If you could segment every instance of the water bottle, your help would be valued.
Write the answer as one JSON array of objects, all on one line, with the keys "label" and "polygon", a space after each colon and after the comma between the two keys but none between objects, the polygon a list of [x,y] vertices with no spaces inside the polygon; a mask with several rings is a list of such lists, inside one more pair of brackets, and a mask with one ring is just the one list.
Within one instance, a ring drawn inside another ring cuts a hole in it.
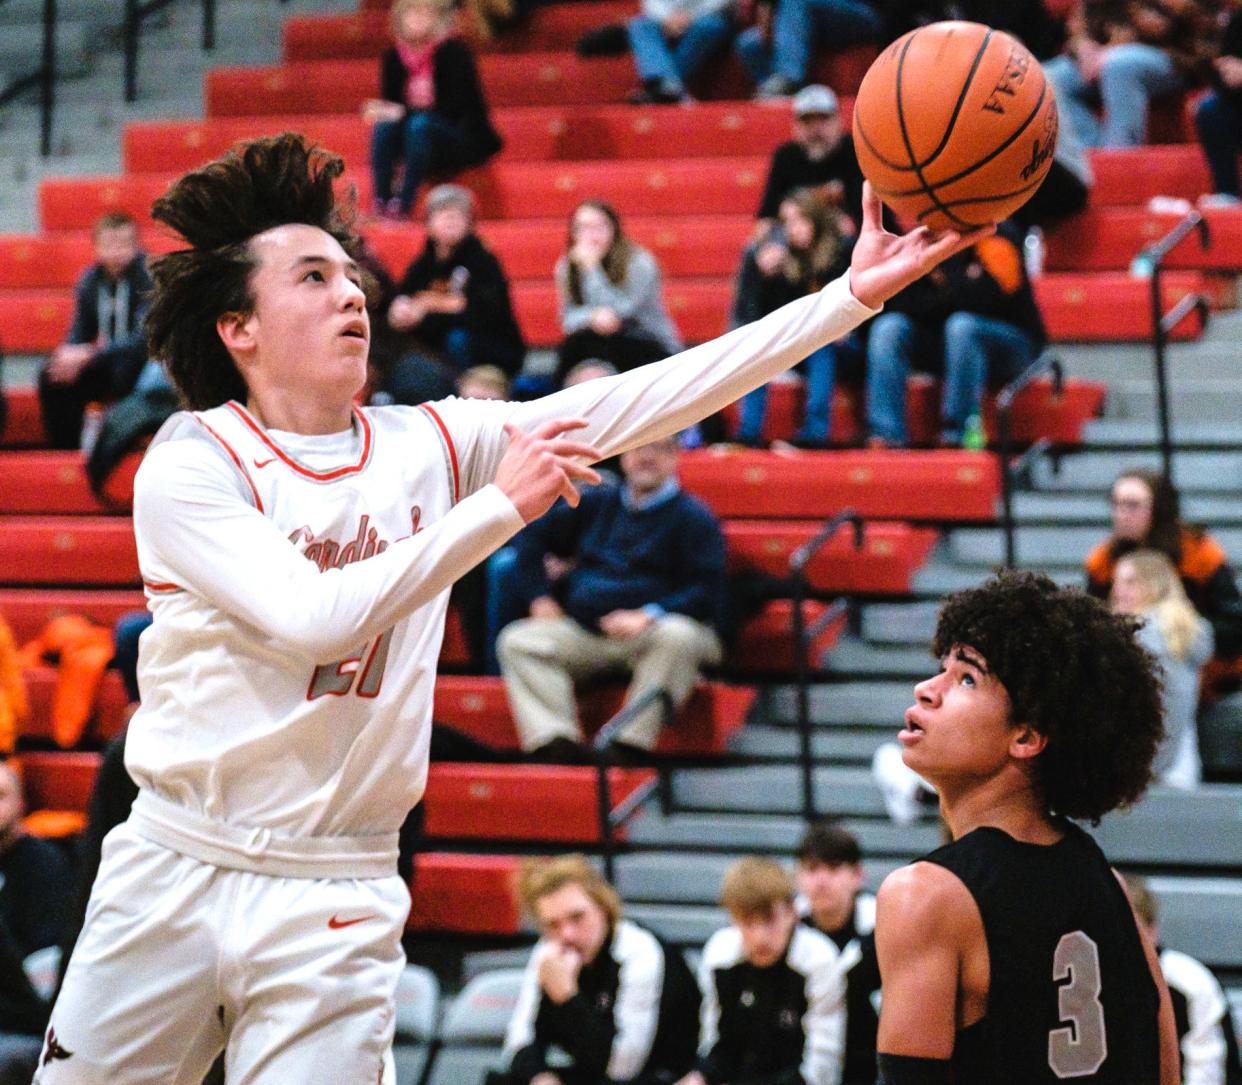
[{"label": "water bottle", "polygon": [[1025,268],[1028,278],[1032,280],[1039,278],[1042,274],[1045,257],[1045,241],[1042,229],[1038,226],[1034,226],[1027,232],[1023,243]]},{"label": "water bottle", "polygon": [[976,412],[968,417],[965,424],[962,440],[962,446],[964,450],[979,451],[987,448],[987,438],[980,414]]}]

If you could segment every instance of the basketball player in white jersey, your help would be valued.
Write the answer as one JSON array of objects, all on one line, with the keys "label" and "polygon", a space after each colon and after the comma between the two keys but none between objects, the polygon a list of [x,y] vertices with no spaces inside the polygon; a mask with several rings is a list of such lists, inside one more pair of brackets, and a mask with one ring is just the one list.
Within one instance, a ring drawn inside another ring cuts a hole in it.
[{"label": "basketball player in white jersey", "polygon": [[155,204],[154,217],[182,235],[189,247],[157,260],[148,335],[190,409],[169,420],[148,453],[136,481],[135,520],[140,565],[155,623],[143,637],[139,671],[143,704],[130,725],[126,767],[141,788],[131,818],[108,837],[87,917],[42,1052],[38,1085],[196,1085],[222,1049],[230,1085],[392,1082],[393,994],[404,961],[400,941],[410,899],[395,871],[398,826],[424,792],[435,672],[450,585],[562,496],[576,502],[575,484],[596,478],[587,464],[674,433],[735,400],[873,315],[885,299],[981,235],[886,234],[873,193],[848,276],[758,322],[662,362],[525,404],[448,400],[434,405],[357,410],[352,403],[365,381],[369,331],[359,268],[349,254],[356,240],[333,203],[341,160],[288,135],[255,142],[181,179]]}]

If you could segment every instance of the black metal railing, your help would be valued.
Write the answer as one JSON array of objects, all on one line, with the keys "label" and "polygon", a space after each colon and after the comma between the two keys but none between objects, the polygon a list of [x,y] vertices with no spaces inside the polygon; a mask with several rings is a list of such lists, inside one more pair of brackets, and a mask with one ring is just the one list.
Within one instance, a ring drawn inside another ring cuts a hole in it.
[{"label": "black metal railing", "polygon": [[1063,391],[1064,373],[1060,359],[1049,352],[1043,352],[1019,376],[1003,387],[996,399],[998,426],[998,452],[1001,480],[1002,512],[1002,528],[1004,535],[1004,566],[1012,569],[1016,563],[1015,528],[1013,510],[1013,494],[1017,480],[1033,460],[1051,447],[1051,442],[1046,438],[1041,438],[1032,445],[1017,463],[1012,462],[1012,439],[1011,414],[1015,399],[1031,381],[1045,372],[1052,373],[1054,395],[1060,397]]},{"label": "black metal railing", "polygon": [[[127,103],[137,100],[137,73],[139,44],[146,20],[172,4],[175,0],[125,0],[125,18],[123,30],[124,44],[124,96]],[[205,51],[211,51],[215,45],[215,18],[216,0],[201,0],[202,16],[201,48]]]},{"label": "black metal railing", "polygon": [[809,824],[815,817],[813,736],[809,700],[810,643],[819,632],[846,610],[845,600],[837,600],[809,631],[806,626],[804,609],[808,588],[805,570],[820,549],[846,524],[852,524],[855,550],[863,548],[863,522],[860,516],[851,508],[842,510],[825,522],[816,535],[801,546],[792,554],[789,563],[789,571],[793,584],[792,630],[794,639],[795,675],[802,784],[802,798],[803,816]]},{"label": "black metal railing", "polygon": [[1172,480],[1173,468],[1170,411],[1166,362],[1167,337],[1190,313],[1198,311],[1203,322],[1207,322],[1208,308],[1207,299],[1197,294],[1188,295],[1164,313],[1161,286],[1164,261],[1172,250],[1193,231],[1198,232],[1201,251],[1209,249],[1211,241],[1208,225],[1198,210],[1192,210],[1166,235],[1140,252],[1138,257],[1139,265],[1150,269],[1150,289],[1155,379],[1158,410],[1159,435],[1162,469],[1165,476]]},{"label": "black metal railing", "polygon": [[609,776],[609,746],[618,733],[658,702],[662,716],[662,725],[670,720],[673,710],[671,697],[665,689],[657,687],[648,690],[623,706],[597,733],[592,744],[597,774],[597,807],[600,833],[599,848],[602,855],[607,879],[611,882],[615,882],[615,830],[626,823],[661,786],[658,776],[646,782],[632,792],[614,809],[612,805]]},{"label": "black metal railing", "polygon": [[14,79],[0,93],[0,108],[33,87],[38,87],[40,103],[40,155],[46,158],[51,154],[52,131],[55,105],[57,0],[44,0],[43,7],[40,63],[32,72]]}]

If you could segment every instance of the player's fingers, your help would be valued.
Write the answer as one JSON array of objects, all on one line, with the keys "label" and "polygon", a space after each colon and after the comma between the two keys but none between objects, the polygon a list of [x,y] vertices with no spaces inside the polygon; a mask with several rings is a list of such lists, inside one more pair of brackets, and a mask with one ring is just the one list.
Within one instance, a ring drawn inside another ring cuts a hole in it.
[{"label": "player's fingers", "polygon": [[928,245],[927,254],[938,262],[956,253],[967,249],[995,232],[995,226],[986,226],[963,234],[955,231],[949,231]]},{"label": "player's fingers", "polygon": [[564,457],[580,457],[595,462],[604,457],[602,451],[594,446],[580,442],[565,440],[556,440],[548,443],[547,449],[556,455]]},{"label": "player's fingers", "polygon": [[862,202],[862,231],[873,230],[880,230],[882,222],[882,205],[879,197],[870,182],[865,180],[863,185]]},{"label": "player's fingers", "polygon": [[561,465],[562,471],[567,475],[577,480],[597,484],[601,481],[600,475],[593,469],[585,465],[566,459]]},{"label": "player's fingers", "polygon": [[583,428],[590,424],[586,418],[561,418],[549,420],[536,428],[530,434],[532,438],[546,440],[558,437],[567,432]]}]

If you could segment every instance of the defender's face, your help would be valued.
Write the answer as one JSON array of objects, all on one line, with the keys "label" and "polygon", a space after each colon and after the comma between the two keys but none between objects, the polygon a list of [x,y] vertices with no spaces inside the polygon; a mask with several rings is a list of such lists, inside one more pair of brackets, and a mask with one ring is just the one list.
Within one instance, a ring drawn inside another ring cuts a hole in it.
[{"label": "defender's face", "polygon": [[364,386],[370,331],[359,267],[333,237],[318,227],[291,223],[256,235],[250,246],[258,265],[250,278],[255,310],[232,332],[238,338],[230,347],[250,352],[251,360],[240,367],[249,382],[251,365],[267,386],[347,402]]},{"label": "defender's face", "polygon": [[734,915],[730,918],[739,931],[745,955],[749,962],[758,967],[769,967],[781,959],[787,949],[797,922],[797,915],[791,901],[778,901],[768,914]]},{"label": "defender's face", "polygon": [[608,935],[608,916],[600,905],[579,885],[571,883],[538,899],[535,905],[536,918],[542,934],[562,947],[575,950],[585,964],[593,961],[600,951]]},{"label": "defender's face", "polygon": [[899,733],[905,764],[941,788],[942,782],[992,776],[1006,764],[1014,731],[1011,721],[1011,700],[1003,685],[989,670],[984,656],[968,645],[954,645],[942,662],[942,671],[915,686],[916,703],[905,713],[906,728]]}]

